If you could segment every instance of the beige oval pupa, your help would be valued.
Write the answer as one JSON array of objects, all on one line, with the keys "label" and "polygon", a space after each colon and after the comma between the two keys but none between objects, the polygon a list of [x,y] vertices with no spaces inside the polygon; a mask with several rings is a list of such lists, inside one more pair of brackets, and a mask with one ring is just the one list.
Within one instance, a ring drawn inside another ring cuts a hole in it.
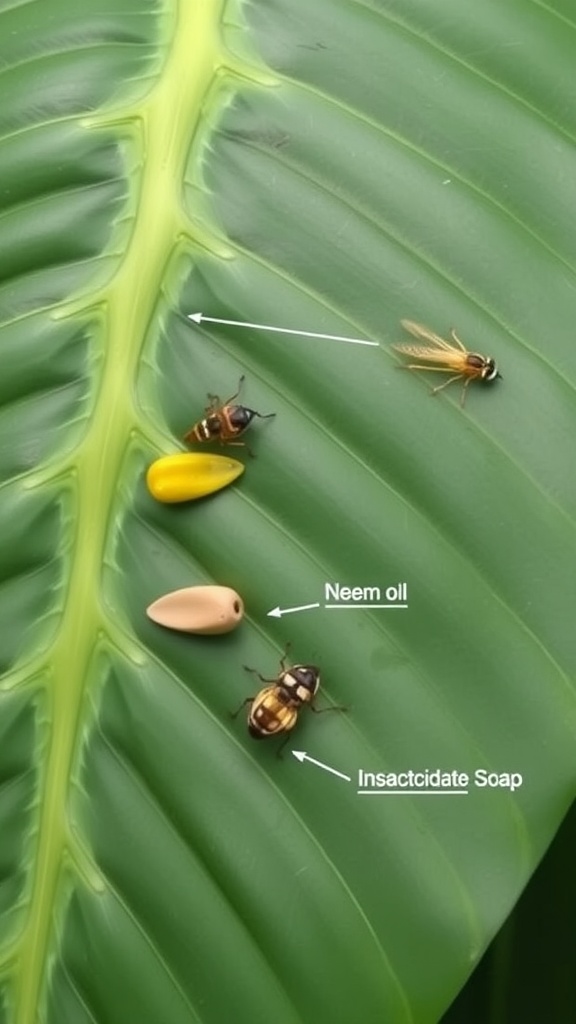
[{"label": "beige oval pupa", "polygon": [[158,624],[173,629],[186,632],[207,635],[225,634],[236,628],[242,620],[244,612],[244,604],[239,595],[231,588],[215,585],[184,588],[166,594],[154,601],[146,610],[148,617]]}]

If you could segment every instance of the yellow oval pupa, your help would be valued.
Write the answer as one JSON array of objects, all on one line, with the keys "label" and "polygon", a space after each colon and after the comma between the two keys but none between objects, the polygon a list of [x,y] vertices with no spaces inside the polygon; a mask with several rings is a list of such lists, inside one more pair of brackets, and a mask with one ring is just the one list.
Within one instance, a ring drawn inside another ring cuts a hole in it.
[{"label": "yellow oval pupa", "polygon": [[206,496],[227,486],[243,473],[245,466],[236,460],[220,455],[200,453],[180,453],[160,458],[151,464],[147,472],[146,479],[148,490],[155,499],[163,503],[175,503],[193,500]]}]

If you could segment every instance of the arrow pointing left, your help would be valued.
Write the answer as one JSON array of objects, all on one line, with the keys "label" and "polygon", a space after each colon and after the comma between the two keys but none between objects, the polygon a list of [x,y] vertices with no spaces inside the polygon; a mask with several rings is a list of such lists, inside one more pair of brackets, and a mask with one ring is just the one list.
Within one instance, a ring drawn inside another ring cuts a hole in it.
[{"label": "arrow pointing left", "polygon": [[364,339],[353,338],[345,336],[339,336],[296,329],[283,328],[277,326],[251,323],[242,321],[238,321],[207,316],[200,312],[191,314],[187,314],[187,318],[198,324],[206,322],[259,330],[306,337],[339,341],[368,346],[379,347],[379,343],[375,341]]},{"label": "arrow pointing left", "polygon": [[352,778],[339,771],[309,756],[306,752],[293,750],[292,753],[294,757],[302,763],[307,761],[330,773],[335,775],[349,782],[350,782]]},{"label": "arrow pointing left", "polygon": [[286,614],[317,608],[321,605],[319,602],[311,604],[283,609],[278,606],[267,613],[268,617],[280,618]]}]

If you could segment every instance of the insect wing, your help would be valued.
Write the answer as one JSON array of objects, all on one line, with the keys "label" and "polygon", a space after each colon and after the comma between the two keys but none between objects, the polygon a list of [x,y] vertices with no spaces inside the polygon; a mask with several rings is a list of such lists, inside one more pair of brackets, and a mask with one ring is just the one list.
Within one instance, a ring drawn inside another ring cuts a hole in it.
[{"label": "insect wing", "polygon": [[425,342],[430,342],[442,350],[450,352],[455,352],[455,347],[425,326],[413,321],[407,320],[402,320],[401,325],[414,337]]},{"label": "insect wing", "polygon": [[414,345],[405,345],[401,344],[393,346],[395,350],[404,355],[409,356],[422,362],[441,366],[447,370],[460,374],[466,372],[467,362],[467,354],[451,348],[443,350]]}]

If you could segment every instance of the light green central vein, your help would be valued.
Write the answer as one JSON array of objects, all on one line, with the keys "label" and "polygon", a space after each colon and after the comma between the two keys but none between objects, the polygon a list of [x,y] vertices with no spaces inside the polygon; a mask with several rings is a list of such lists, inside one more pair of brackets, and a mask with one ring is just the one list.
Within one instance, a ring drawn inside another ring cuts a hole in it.
[{"label": "light green central vein", "polygon": [[82,305],[99,309],[103,350],[95,355],[101,366],[100,386],[89,431],[67,466],[68,485],[74,493],[75,525],[68,593],[60,630],[50,656],[49,701],[52,727],[43,780],[44,789],[29,917],[15,956],[19,965],[14,991],[16,1024],[36,1024],[47,970],[49,945],[54,936],[54,916],[70,834],[66,818],[71,773],[79,742],[79,729],[85,705],[85,693],[98,636],[106,630],[106,618],[100,601],[101,568],[111,529],[110,512],[115,506],[117,489],[130,439],[139,422],[133,395],[142,345],[155,311],[167,268],[188,225],[181,208],[181,186],[187,156],[204,107],[205,99],[218,73],[228,67],[219,29],[225,0],[182,1],[175,9],[172,38],[159,77],[142,101],[128,109],[92,118],[86,130],[116,130],[120,139],[129,137],[142,162],[138,196],[131,197],[135,213],[134,228],[122,262],[110,285]]}]

